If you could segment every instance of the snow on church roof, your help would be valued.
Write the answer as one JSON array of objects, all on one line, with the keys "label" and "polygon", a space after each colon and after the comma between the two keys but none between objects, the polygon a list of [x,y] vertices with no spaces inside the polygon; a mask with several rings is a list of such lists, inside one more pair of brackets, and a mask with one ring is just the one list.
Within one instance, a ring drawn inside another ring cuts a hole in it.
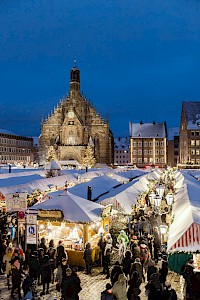
[{"label": "snow on church roof", "polygon": [[162,138],[166,138],[166,127],[164,122],[162,123],[155,123],[157,122],[149,123],[131,123],[130,121],[129,125],[130,129],[130,137],[135,138],[141,137],[142,138],[151,138],[155,137]]}]

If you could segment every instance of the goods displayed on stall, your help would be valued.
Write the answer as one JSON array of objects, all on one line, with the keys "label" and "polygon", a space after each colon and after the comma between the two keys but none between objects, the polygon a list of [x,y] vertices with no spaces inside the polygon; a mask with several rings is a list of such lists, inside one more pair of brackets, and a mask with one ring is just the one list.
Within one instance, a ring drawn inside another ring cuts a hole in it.
[{"label": "goods displayed on stall", "polygon": [[38,210],[38,230],[39,240],[44,237],[47,244],[52,238],[56,246],[61,240],[67,252],[69,258],[68,263],[71,265],[84,266],[83,253],[86,242],[90,242],[92,249],[92,258],[94,262],[98,258],[99,252],[97,244],[99,239],[100,233],[109,233],[109,215],[111,212],[111,205],[108,209],[101,205],[79,197],[72,194],[66,191],[60,193],[61,194],[34,206],[29,209],[32,210]]}]

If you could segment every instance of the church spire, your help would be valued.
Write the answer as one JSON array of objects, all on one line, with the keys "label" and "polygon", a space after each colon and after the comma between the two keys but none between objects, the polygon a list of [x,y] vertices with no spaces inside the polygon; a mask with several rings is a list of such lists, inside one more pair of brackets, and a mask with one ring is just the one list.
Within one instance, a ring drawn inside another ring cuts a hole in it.
[{"label": "church spire", "polygon": [[74,65],[72,69],[71,68],[70,77],[70,95],[74,95],[79,94],[80,96],[80,72],[76,65],[76,60],[74,60]]}]

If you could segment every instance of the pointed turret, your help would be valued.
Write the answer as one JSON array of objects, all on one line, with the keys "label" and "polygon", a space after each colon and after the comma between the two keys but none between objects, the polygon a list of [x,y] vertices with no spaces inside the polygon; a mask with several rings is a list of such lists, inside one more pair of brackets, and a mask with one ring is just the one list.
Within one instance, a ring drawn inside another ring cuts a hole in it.
[{"label": "pointed turret", "polygon": [[76,66],[76,61],[74,65],[75,66],[71,69],[70,76],[70,95],[79,94],[80,96],[80,71]]}]

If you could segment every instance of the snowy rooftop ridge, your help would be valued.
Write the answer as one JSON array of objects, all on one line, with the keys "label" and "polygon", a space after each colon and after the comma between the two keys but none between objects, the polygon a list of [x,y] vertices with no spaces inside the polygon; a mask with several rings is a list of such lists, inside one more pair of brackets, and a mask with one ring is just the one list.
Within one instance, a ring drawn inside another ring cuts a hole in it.
[{"label": "snowy rooftop ridge", "polygon": [[131,123],[130,121],[129,125],[130,131],[130,136],[134,138],[165,138],[167,137],[166,126],[165,122],[159,123],[154,122],[150,123],[142,123],[144,122],[136,123]]},{"label": "snowy rooftop ridge", "polygon": [[187,123],[187,129],[193,130],[198,129],[200,130],[200,101],[196,102],[183,102],[183,108],[185,115]]},{"label": "snowy rooftop ridge", "polygon": [[0,133],[12,135],[19,136],[21,135],[17,134],[5,129],[1,129],[0,127]]},{"label": "snowy rooftop ridge", "polygon": [[127,150],[129,149],[130,141],[129,143],[129,138],[125,137],[127,138],[121,137],[117,137],[119,138],[114,138],[114,148],[117,149],[122,149]]}]

